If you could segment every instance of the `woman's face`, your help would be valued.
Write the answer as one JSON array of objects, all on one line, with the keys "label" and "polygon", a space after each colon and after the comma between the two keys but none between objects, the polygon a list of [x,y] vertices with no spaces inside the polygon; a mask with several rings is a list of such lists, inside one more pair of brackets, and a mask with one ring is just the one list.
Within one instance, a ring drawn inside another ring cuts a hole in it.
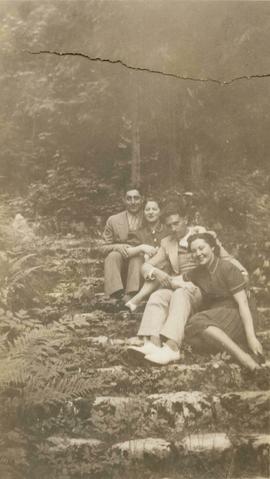
[{"label": "woman's face", "polygon": [[193,241],[192,242],[190,246],[191,251],[194,258],[199,265],[207,265],[211,264],[214,258],[214,254],[213,249],[204,239],[198,238]]},{"label": "woman's face", "polygon": [[160,214],[160,209],[156,201],[147,201],[146,206],[145,204],[144,214],[145,218],[148,223],[155,223],[159,220]]}]

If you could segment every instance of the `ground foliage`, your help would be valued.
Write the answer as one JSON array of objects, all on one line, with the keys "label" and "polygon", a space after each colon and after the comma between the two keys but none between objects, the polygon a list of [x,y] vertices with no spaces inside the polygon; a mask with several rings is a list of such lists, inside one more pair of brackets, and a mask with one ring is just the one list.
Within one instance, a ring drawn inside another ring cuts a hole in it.
[{"label": "ground foliage", "polygon": [[[102,262],[97,249],[106,215],[121,209],[121,196],[106,179],[98,190],[98,177],[94,175],[88,180],[83,169],[66,168],[66,163],[59,160],[59,167],[49,171],[45,181],[31,184],[25,196],[3,196],[0,227],[1,231],[1,275],[0,279],[1,307],[0,315],[1,359],[0,385],[1,403],[1,467],[6,478],[51,477],[63,479],[119,477],[124,473],[125,461],[109,452],[91,451],[91,462],[87,447],[76,450],[52,452],[46,440],[54,434],[82,438],[95,437],[110,445],[117,440],[125,440],[131,437],[164,437],[172,442],[187,432],[226,430],[232,438],[236,430],[247,431],[251,428],[264,432],[267,422],[267,411],[260,410],[259,415],[242,416],[232,424],[227,414],[220,417],[214,410],[203,416],[191,410],[187,422],[183,423],[181,414],[169,415],[161,409],[154,413],[145,399],[148,394],[184,390],[192,385],[210,395],[243,387],[243,378],[226,356],[209,358],[207,385],[203,376],[195,373],[178,375],[173,371],[135,367],[131,368],[123,349],[114,339],[130,337],[136,333],[141,313],[131,319],[122,317],[116,309],[113,313],[106,302],[100,303],[97,293],[103,290]],[[156,190],[163,204],[173,199],[186,206],[190,223],[203,224],[216,231],[226,247],[248,267],[258,300],[264,306],[269,296],[269,242],[266,235],[269,219],[269,176],[261,169],[245,175],[233,174],[211,185],[205,183],[200,190],[187,191],[181,183],[168,188]],[[102,390],[103,395],[128,395],[135,399],[120,412],[109,406],[93,409],[94,400]],[[210,464],[195,465],[204,477],[217,477],[219,465],[214,461]],[[205,363],[205,357],[197,358],[187,346],[182,352],[182,360],[188,365]],[[162,471],[162,464],[150,463],[150,471],[137,469],[137,473],[146,478]],[[98,375],[95,368],[119,366],[123,369],[104,377]],[[112,342],[103,346],[91,342],[90,336],[103,336],[105,331]],[[262,387],[247,378],[244,384],[253,390]],[[238,458],[230,457],[228,461],[228,475],[232,462],[236,471]],[[175,468],[176,462],[170,466],[173,475],[181,478]]]},{"label": "ground foliage", "polygon": [[[52,453],[46,439],[55,434],[82,438],[95,437],[110,445],[117,440],[125,440],[133,435],[137,437],[162,436],[172,441],[183,436],[184,431],[195,432],[207,430],[218,431],[222,428],[232,435],[241,426],[242,431],[248,431],[251,426],[258,431],[265,431],[267,411],[259,414],[231,425],[227,416],[218,419],[213,410],[205,416],[191,410],[184,428],[181,414],[169,415],[161,409],[154,413],[145,399],[147,395],[170,390],[182,390],[193,384],[212,395],[218,390],[223,393],[229,388],[241,388],[244,380],[226,355],[210,358],[207,387],[202,376],[179,375],[165,369],[131,368],[126,355],[114,339],[130,337],[136,333],[141,313],[131,319],[108,311],[106,304],[99,303],[97,292],[102,290],[102,261],[97,255],[98,232],[94,232],[91,246],[87,238],[83,249],[79,231],[71,233],[62,241],[59,234],[45,235],[47,222],[42,223],[42,214],[37,222],[30,216],[28,222],[14,222],[15,205],[28,205],[29,198],[3,200],[1,227],[2,242],[1,249],[1,309],[0,313],[1,361],[0,381],[1,407],[1,469],[6,478],[53,477],[60,479],[120,477],[124,472],[125,461],[109,453],[91,452],[91,462],[87,448]],[[116,412],[113,407],[92,408],[95,398],[102,391],[103,395],[129,395],[131,400],[122,411]],[[187,202],[191,217],[195,220],[198,209],[197,195],[185,195],[179,187],[164,192],[163,198],[174,196]],[[150,470],[141,470],[135,464],[129,475],[137,473],[146,478],[155,477],[162,472],[162,464],[150,463]],[[201,477],[217,477],[219,465],[214,461],[210,464],[201,463]],[[181,353],[186,365],[195,363],[204,365],[205,357],[197,358],[187,346]],[[121,371],[103,378],[95,374],[95,368],[114,366],[122,365]],[[103,346],[92,342],[88,335],[101,337],[106,332],[112,343]],[[208,226],[215,225],[216,217],[211,217],[207,204],[201,213],[207,212]],[[264,241],[264,223],[255,215],[255,219],[259,222],[258,237]],[[267,283],[258,281],[258,275],[255,270],[254,283],[259,288],[267,287]],[[181,478],[173,463],[170,467],[173,477]],[[256,388],[251,377],[249,388]],[[68,200],[75,212],[77,205]],[[240,234],[231,224],[231,231]],[[260,263],[254,265],[258,271]],[[264,268],[266,276],[270,272]],[[218,232],[223,234],[225,227]],[[186,465],[187,474],[190,466]]]},{"label": "ground foliage", "polygon": [[[99,347],[88,341],[90,327],[92,336],[106,334],[113,339],[135,334],[139,318],[130,321],[99,306],[95,293],[102,290],[102,262],[97,255],[97,244],[107,215],[121,210],[121,194],[130,177],[134,124],[139,132],[137,143],[140,148],[141,174],[146,193],[158,196],[164,203],[173,198],[187,206],[190,222],[204,224],[217,232],[227,249],[237,256],[248,269],[259,303],[269,305],[270,275],[268,230],[270,219],[269,195],[270,175],[267,153],[269,149],[268,79],[222,88],[218,85],[174,81],[164,76],[130,72],[108,64],[94,64],[78,57],[32,56],[28,50],[52,49],[89,52],[96,56],[131,58],[138,54],[138,24],[143,27],[144,45],[148,45],[150,54],[135,56],[138,65],[148,65],[151,55],[154,68],[170,70],[175,63],[181,73],[186,68],[179,58],[191,55],[181,44],[184,28],[200,33],[202,14],[209,25],[211,44],[202,41],[202,51],[197,50],[197,64],[205,55],[205,50],[219,56],[218,44],[230,46],[230,38],[234,40],[231,57],[238,68],[245,53],[257,45],[261,53],[269,42],[269,18],[266,4],[260,14],[244,4],[239,11],[231,4],[229,14],[238,21],[237,36],[231,33],[220,42],[213,42],[217,31],[232,24],[225,5],[214,15],[216,22],[209,24],[209,6],[203,11],[192,6],[188,15],[183,1],[174,12],[175,25],[165,21],[172,13],[167,4],[145,2],[135,13],[133,2],[124,2],[121,9],[116,8],[117,2],[49,2],[0,2],[2,52],[0,133],[1,145],[0,178],[3,194],[0,212],[0,400],[0,470],[4,479],[61,479],[118,478],[124,476],[125,461],[119,457],[86,450],[53,453],[45,440],[55,433],[84,437],[93,434],[111,445],[113,438],[123,440],[134,434],[140,437],[165,435],[169,440],[182,433],[181,424],[161,411],[155,416],[145,403],[145,396],[154,392],[184,389],[191,379],[163,370],[130,368],[120,346]],[[206,386],[194,378],[195,387],[205,386],[210,394],[243,385],[243,378],[226,357],[210,358],[209,381]],[[181,474],[173,464],[165,470],[158,462],[146,470],[135,464],[127,476],[131,478],[157,479],[169,474],[176,479],[195,477],[188,464],[181,464]],[[90,415],[95,397],[104,394],[128,394],[143,401],[116,414],[113,408],[104,407]],[[213,415],[212,431],[222,428],[232,434],[238,428],[264,430],[266,415],[263,410],[259,417],[241,418],[232,425],[226,416],[220,424]],[[237,459],[233,455],[228,458],[224,474],[224,464],[199,462],[196,470],[200,478],[229,477]],[[120,365],[124,368],[108,379],[88,372],[91,368]],[[191,431],[203,430],[205,425],[193,411],[187,428]],[[204,364],[205,358],[197,359],[188,348],[182,352],[186,364]],[[76,238],[87,236],[88,250],[76,247]],[[170,36],[153,34],[152,23],[158,33],[169,24]],[[118,24],[121,35],[121,46],[112,34]],[[261,25],[260,38],[254,41],[253,34],[258,31],[257,24]],[[17,213],[28,220],[18,226]],[[69,235],[63,246],[58,241],[62,235]],[[252,378],[244,384],[255,389]],[[77,317],[78,309],[89,316]],[[227,65],[223,57],[220,74]],[[164,37],[168,40],[168,48],[164,48]],[[198,76],[209,76],[203,70]],[[217,373],[217,360],[221,366]]]}]

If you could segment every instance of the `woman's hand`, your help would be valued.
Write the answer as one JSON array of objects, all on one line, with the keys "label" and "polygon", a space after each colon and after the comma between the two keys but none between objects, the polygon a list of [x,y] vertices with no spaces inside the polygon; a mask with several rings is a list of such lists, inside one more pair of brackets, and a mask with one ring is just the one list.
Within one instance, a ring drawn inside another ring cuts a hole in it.
[{"label": "woman's hand", "polygon": [[149,245],[143,244],[142,244],[140,248],[141,248],[141,252],[142,252],[150,257],[150,258],[155,255],[157,251],[155,247]]},{"label": "woman's hand", "polygon": [[129,245],[123,244],[117,244],[116,246],[115,244],[113,251],[116,251],[121,254],[122,257],[127,258],[129,257],[128,251],[129,249]]},{"label": "woman's hand", "polygon": [[249,338],[248,339],[248,344],[252,352],[256,355],[262,355],[263,353],[263,349],[261,344],[259,341],[256,337],[257,336],[253,336]]}]

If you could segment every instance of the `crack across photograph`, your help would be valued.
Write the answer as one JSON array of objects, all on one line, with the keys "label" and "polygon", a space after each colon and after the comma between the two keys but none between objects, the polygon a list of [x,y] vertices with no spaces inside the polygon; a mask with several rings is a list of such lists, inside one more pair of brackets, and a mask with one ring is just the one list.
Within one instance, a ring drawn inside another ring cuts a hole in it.
[{"label": "crack across photograph", "polygon": [[131,65],[120,59],[114,59],[95,57],[91,57],[83,53],[77,52],[67,52],[49,51],[43,50],[45,51],[32,51],[26,52],[33,55],[45,55],[43,54],[62,56],[78,56],[84,58],[93,62],[103,62],[113,64],[117,64],[122,66],[128,69],[138,71],[161,75],[178,79],[183,80],[187,80],[195,82],[209,82],[216,83],[222,85],[229,85],[235,82],[235,81],[257,79],[270,77],[270,73],[258,74],[253,74],[243,75],[227,80],[222,80],[211,78],[197,78],[189,76],[177,74],[159,70],[154,70],[146,67]]}]

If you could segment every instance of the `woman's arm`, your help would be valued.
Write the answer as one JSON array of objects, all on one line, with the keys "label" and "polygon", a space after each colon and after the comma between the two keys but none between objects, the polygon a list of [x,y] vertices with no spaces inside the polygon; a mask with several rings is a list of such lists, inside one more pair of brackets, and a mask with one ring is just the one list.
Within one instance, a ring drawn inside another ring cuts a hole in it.
[{"label": "woman's arm", "polygon": [[148,257],[152,257],[156,252],[156,251],[155,247],[149,245],[143,244],[136,246],[129,246],[127,249],[128,258],[129,257],[133,257],[139,254],[146,254],[150,256]]},{"label": "woman's arm", "polygon": [[139,229],[139,230],[129,233],[128,239],[127,241],[130,246],[129,245],[128,252],[128,257],[133,257],[142,254],[149,255],[147,256],[152,257],[156,252],[156,248],[148,244],[147,243],[147,238],[144,232],[144,229]]},{"label": "woman's arm", "polygon": [[239,308],[239,312],[245,331],[247,339],[248,344],[250,348],[254,354],[262,354],[262,346],[256,337],[254,328],[253,319],[250,310],[247,296],[245,290],[242,290],[232,295],[237,303]]}]

